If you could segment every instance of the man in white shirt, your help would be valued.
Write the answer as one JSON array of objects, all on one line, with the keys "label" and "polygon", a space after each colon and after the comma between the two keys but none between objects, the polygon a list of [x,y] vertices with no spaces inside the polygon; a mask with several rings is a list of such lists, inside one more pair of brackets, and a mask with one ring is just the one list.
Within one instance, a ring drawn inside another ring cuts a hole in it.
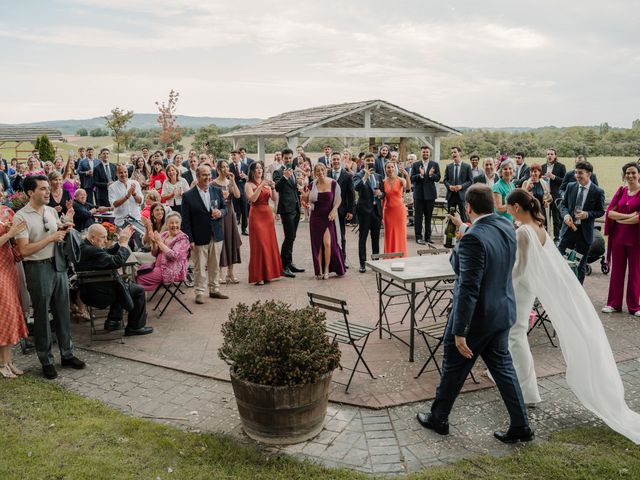
[{"label": "man in white shirt", "polygon": [[128,178],[126,165],[119,164],[117,167],[117,176],[118,180],[109,186],[109,202],[114,208],[115,222],[116,226],[120,227],[124,226],[125,217],[129,215],[137,220],[141,220],[141,206],[143,198],[140,186],[138,182]]}]

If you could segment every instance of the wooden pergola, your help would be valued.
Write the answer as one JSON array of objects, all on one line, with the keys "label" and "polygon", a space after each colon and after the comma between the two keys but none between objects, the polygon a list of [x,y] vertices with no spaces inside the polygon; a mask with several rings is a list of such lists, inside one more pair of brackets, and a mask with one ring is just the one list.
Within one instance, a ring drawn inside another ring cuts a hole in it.
[{"label": "wooden pergola", "polygon": [[[0,125],[0,148],[13,148],[15,151],[15,157],[20,159],[20,153],[24,153],[28,154],[32,150],[21,150],[20,147],[23,143],[28,142],[34,144],[38,137],[45,135],[51,140],[55,140],[64,141],[64,137],[60,131],[55,129],[39,127],[31,127],[15,125]],[[5,147],[6,143],[15,143],[14,147]]]},{"label": "wooden pergola", "polygon": [[321,106],[283,113],[252,125],[221,135],[232,139],[234,148],[247,139],[257,139],[258,158],[264,161],[266,138],[285,138],[289,147],[293,150],[299,145],[306,146],[313,138],[327,138],[336,137],[341,139],[346,147],[350,146],[354,138],[368,138],[370,147],[376,144],[376,138],[386,139],[394,137],[400,137],[400,159],[406,158],[406,139],[415,138],[430,146],[436,161],[440,160],[440,138],[450,135],[461,135],[460,131],[382,100],[365,101]]}]

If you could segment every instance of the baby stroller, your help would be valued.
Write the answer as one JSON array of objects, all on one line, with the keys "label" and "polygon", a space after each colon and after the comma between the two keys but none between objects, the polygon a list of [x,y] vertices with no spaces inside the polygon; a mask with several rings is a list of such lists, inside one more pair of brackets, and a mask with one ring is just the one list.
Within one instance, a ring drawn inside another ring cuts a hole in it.
[{"label": "baby stroller", "polygon": [[604,237],[599,228],[595,228],[594,231],[594,238],[587,255],[586,275],[591,275],[592,269],[591,264],[599,260],[602,273],[604,274],[608,274],[610,269],[606,259],[605,252],[606,250]]}]

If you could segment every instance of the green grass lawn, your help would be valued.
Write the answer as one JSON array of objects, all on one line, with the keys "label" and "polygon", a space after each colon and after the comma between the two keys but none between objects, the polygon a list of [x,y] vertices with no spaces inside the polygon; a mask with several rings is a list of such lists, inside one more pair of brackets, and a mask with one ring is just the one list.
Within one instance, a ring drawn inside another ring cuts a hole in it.
[{"label": "green grass lawn", "polygon": [[[125,415],[102,404],[66,391],[59,385],[31,377],[24,377],[18,380],[0,382],[0,478],[4,480],[45,478],[50,479],[123,479],[127,478],[164,479],[364,479],[371,477],[348,470],[329,469],[283,456],[268,455],[255,448],[220,435],[190,433]],[[582,428],[557,433],[551,441],[520,449],[514,455],[500,458],[485,456],[463,461],[449,467],[431,469],[406,477],[412,479],[565,479],[640,478],[640,448],[606,428]]]}]

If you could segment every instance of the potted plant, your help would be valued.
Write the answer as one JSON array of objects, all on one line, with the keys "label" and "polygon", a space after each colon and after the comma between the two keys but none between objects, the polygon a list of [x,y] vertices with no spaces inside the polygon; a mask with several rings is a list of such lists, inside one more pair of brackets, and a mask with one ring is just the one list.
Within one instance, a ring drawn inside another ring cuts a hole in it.
[{"label": "potted plant", "polygon": [[325,333],[325,314],[313,307],[295,309],[281,301],[259,301],[250,306],[240,303],[230,312],[228,321],[222,326],[223,344],[217,354],[230,365],[230,375],[243,427],[248,436],[258,441],[269,444],[285,444],[301,442],[312,438],[322,430],[327,405],[332,372],[339,365],[340,353],[338,345],[331,341]]}]

